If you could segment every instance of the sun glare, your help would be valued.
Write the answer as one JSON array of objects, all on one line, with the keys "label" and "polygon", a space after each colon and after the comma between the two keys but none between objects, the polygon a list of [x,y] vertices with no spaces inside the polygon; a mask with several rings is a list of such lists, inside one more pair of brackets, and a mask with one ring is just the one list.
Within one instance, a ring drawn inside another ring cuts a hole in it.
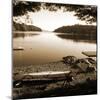
[{"label": "sun glare", "polygon": [[87,24],[83,21],[78,20],[76,16],[74,16],[74,12],[64,12],[61,10],[59,10],[55,12],[56,11],[52,11],[44,10],[43,9],[38,12],[30,12],[26,15],[19,17],[14,17],[14,18],[13,20],[19,23],[24,23],[29,25],[33,25],[38,27],[42,29],[43,30],[49,31],[53,31],[58,28],[64,26],[78,24]]},{"label": "sun glare", "polygon": [[41,10],[40,12],[32,13],[30,14],[32,19],[33,25],[37,26],[43,29],[44,30],[52,31],[57,28],[63,26],[70,25],[79,24],[77,23],[86,24],[83,22],[78,20],[77,17],[76,18],[73,14],[75,13],[68,12],[64,13],[63,11],[59,10],[56,12],[52,12],[45,10]]}]

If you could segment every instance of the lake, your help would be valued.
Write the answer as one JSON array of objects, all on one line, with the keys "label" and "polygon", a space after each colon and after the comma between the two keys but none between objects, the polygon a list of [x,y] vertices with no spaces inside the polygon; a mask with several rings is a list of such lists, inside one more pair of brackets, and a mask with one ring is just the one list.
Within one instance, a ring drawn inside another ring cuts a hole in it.
[{"label": "lake", "polygon": [[27,66],[39,64],[44,64],[46,63],[58,61],[62,59],[62,57],[68,56],[69,55],[76,56],[78,58],[82,58],[87,57],[81,53],[83,52],[81,51],[96,51],[96,37],[89,35],[76,35],[67,33],[63,33],[45,32],[15,32],[13,36],[13,48],[23,47],[25,49],[23,50],[13,50],[13,65],[14,67]]}]

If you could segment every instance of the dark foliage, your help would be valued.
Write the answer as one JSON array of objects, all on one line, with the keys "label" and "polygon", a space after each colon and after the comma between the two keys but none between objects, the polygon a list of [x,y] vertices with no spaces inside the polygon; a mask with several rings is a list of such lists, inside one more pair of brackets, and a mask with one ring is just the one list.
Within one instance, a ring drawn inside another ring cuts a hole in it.
[{"label": "dark foliage", "polygon": [[41,3],[35,2],[29,2],[22,1],[15,3],[14,1],[13,6],[13,16],[21,16],[27,14],[27,12],[32,12],[39,11],[41,8]]},{"label": "dark foliage", "polygon": [[96,26],[88,25],[75,25],[71,26],[64,26],[59,28],[55,30],[55,32],[68,33],[72,33],[81,34],[79,35],[84,34],[90,34],[88,35],[92,34],[93,35],[94,34],[95,36],[97,32],[96,31]]},{"label": "dark foliage", "polygon": [[51,11],[57,11],[58,9],[62,9],[64,13],[65,12],[67,11],[71,12],[75,12],[75,16],[76,16],[81,20],[85,20],[85,21],[90,23],[98,21],[97,20],[97,8],[96,6],[84,5],[77,5],[63,4],[49,3],[34,2],[30,2],[20,1],[14,0],[13,5],[13,16],[21,16],[27,14],[27,12],[35,12],[40,10],[41,8],[44,9]]},{"label": "dark foliage", "polygon": [[[26,87],[25,89],[25,87],[20,90],[24,92],[21,94],[17,94],[17,96],[12,99],[16,99],[14,100],[18,99],[22,99],[33,98],[38,98],[51,97],[55,97],[68,96],[83,95],[97,94],[97,80],[91,80],[87,79],[86,82],[80,83],[73,86],[71,85],[67,86],[69,87],[63,86],[65,87],[52,88],[48,90],[44,91],[46,90],[43,90],[38,92],[34,92],[33,88],[29,88],[29,89],[28,91]],[[13,90],[15,93],[14,89]],[[17,89],[16,92],[18,91]]]},{"label": "dark foliage", "polygon": [[13,31],[43,31],[41,29],[35,26],[31,25],[20,24],[13,22]]}]

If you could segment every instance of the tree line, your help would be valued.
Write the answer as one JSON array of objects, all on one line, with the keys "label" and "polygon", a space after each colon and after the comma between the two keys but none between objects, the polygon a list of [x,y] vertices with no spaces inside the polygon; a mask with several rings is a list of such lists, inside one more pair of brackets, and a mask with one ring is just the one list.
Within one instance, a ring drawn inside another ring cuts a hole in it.
[{"label": "tree line", "polygon": [[78,16],[76,17],[80,20],[86,21],[88,23],[92,23],[97,21],[97,6],[93,5],[79,5],[67,4],[51,3],[39,2],[35,2],[23,1],[13,0],[13,14],[14,18],[16,16],[22,16],[28,13],[29,12],[36,12],[41,10],[42,9],[48,10],[51,11],[56,11],[60,9],[64,10],[62,11],[65,12],[69,12],[67,11],[71,12],[75,12],[74,16]]},{"label": "tree line", "polygon": [[94,35],[96,35],[97,31],[97,26],[89,25],[74,25],[70,26],[63,26],[59,28],[55,29],[54,33],[55,32],[66,33],[68,33],[79,34],[77,35],[81,34],[86,35],[87,34],[91,35],[89,34]]}]

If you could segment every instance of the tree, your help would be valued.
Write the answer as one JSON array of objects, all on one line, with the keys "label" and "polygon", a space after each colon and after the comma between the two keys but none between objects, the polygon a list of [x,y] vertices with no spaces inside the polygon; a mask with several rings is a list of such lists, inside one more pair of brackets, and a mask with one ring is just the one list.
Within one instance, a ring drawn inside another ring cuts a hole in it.
[{"label": "tree", "polygon": [[69,9],[67,10],[71,11],[75,11],[75,17],[76,15],[79,19],[84,21],[85,20],[87,22],[92,23],[97,21],[97,7],[95,6],[87,6],[83,5],[85,6],[78,6],[80,7],[74,6],[69,7]]},{"label": "tree", "polygon": [[24,1],[20,1],[14,0],[13,5],[13,16],[21,16],[27,14],[27,12],[35,12],[40,10],[41,8],[41,3],[37,2],[30,2],[26,1],[28,2]]},{"label": "tree", "polygon": [[91,6],[89,5],[74,5],[66,4],[68,5],[64,4],[58,4],[50,3],[46,3],[45,5],[47,10],[48,9],[50,11],[57,11],[59,9],[63,9],[63,12],[67,12],[67,11],[71,12],[75,12],[75,16],[79,17],[77,18],[83,21],[85,21],[91,23],[98,21],[97,20],[97,7],[92,5]]},{"label": "tree", "polygon": [[71,12],[75,12],[75,16],[79,17],[77,18],[79,19],[87,22],[92,23],[97,21],[97,7],[92,5],[78,5],[64,4],[49,3],[34,2],[32,2],[26,1],[28,2],[24,1],[20,1],[14,0],[13,5],[13,16],[21,16],[27,14],[29,12],[34,12],[38,11],[42,9],[45,9],[51,11],[57,11],[58,9],[62,9],[64,13],[65,12],[69,12],[67,11]]}]

